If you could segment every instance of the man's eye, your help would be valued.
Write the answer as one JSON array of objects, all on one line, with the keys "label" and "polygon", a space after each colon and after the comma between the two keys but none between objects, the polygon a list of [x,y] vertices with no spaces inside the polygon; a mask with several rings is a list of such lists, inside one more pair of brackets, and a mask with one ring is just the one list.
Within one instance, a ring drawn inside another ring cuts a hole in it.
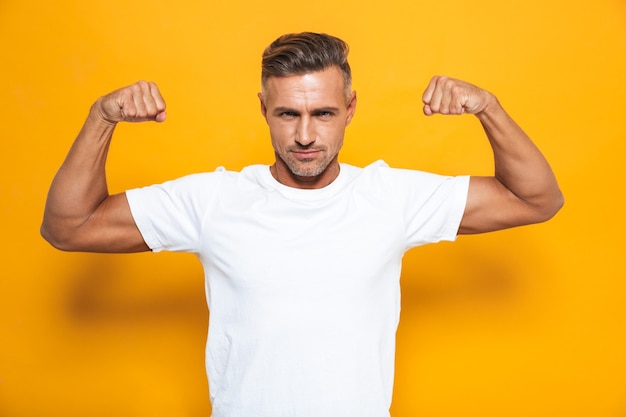
[{"label": "man's eye", "polygon": [[321,111],[317,113],[318,116],[323,118],[327,118],[333,116],[333,113],[330,111]]},{"label": "man's eye", "polygon": [[289,111],[285,111],[281,113],[280,112],[280,116],[284,118],[291,118],[296,116],[296,113],[294,112]]}]

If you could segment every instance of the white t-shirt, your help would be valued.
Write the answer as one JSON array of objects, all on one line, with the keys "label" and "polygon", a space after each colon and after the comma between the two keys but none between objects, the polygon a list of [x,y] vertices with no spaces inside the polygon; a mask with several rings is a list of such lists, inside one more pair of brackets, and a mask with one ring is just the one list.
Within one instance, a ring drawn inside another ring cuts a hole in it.
[{"label": "white t-shirt", "polygon": [[388,417],[392,394],[396,329],[400,310],[399,279],[403,254],[412,247],[432,242],[455,239],[466,202],[469,177],[446,177],[417,171],[394,169],[379,161],[362,169],[342,163],[339,176],[329,186],[313,190],[295,189],[276,182],[266,165],[253,165],[238,172],[218,171],[188,176],[168,183],[127,191],[132,214],[148,246],[154,251],[165,250],[195,252],[204,266],[210,319],[206,361],[214,417],[323,417]]}]

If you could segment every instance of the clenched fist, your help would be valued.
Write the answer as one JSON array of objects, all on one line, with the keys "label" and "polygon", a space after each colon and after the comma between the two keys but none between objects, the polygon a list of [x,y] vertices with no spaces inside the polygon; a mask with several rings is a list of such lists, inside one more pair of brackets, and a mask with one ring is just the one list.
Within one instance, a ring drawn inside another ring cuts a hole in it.
[{"label": "clenched fist", "polygon": [[422,97],[424,105],[423,112],[429,116],[434,114],[455,115],[466,113],[471,114],[476,114],[482,112],[491,104],[496,101],[495,96],[488,92],[467,82],[443,76],[435,76],[431,80]]},{"label": "clenched fist", "polygon": [[102,120],[111,124],[115,124],[122,121],[131,122],[137,122],[150,121],[163,122],[166,118],[165,110],[166,106],[165,102],[156,84],[151,82],[141,81],[131,85],[114,91],[98,99],[94,106]]}]

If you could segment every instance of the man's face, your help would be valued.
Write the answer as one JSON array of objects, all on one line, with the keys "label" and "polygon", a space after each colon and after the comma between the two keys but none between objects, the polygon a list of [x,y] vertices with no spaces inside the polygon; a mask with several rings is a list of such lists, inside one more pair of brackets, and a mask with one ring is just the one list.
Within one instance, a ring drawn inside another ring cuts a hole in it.
[{"label": "man's face", "polygon": [[263,93],[259,93],[262,112],[269,126],[272,143],[276,156],[276,161],[273,174],[283,184],[300,188],[317,188],[325,186],[335,179],[339,171],[337,156],[342,146],[345,129],[353,117],[356,105],[356,95],[353,91],[347,98],[342,73],[337,67],[331,67],[323,71],[284,77],[270,77],[267,81]]}]

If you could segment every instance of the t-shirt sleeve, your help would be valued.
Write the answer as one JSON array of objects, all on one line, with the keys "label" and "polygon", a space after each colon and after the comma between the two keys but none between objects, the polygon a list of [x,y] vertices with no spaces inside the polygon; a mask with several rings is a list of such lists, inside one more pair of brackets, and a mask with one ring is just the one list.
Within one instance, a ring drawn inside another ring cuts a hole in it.
[{"label": "t-shirt sleeve", "polygon": [[408,200],[405,212],[405,216],[408,246],[413,247],[419,245],[441,241],[454,241],[457,237],[460,224],[465,210],[469,185],[469,176],[445,177],[429,174],[431,177],[427,187],[422,187],[419,191],[419,197],[414,200]]},{"label": "t-shirt sleeve", "polygon": [[157,252],[162,250],[197,253],[199,249],[203,223],[211,197],[215,192],[216,173],[204,173],[191,175],[172,181],[146,187],[128,190],[126,194],[134,220],[146,243],[152,251]]},{"label": "t-shirt sleeve", "polygon": [[400,215],[404,224],[406,244],[407,249],[417,246],[444,240],[452,241],[456,239],[461,220],[465,209],[469,187],[469,176],[445,176],[421,171],[387,168],[383,166],[381,170],[389,170],[388,177],[392,181],[388,186],[393,190],[394,198],[399,199],[401,211]]}]

